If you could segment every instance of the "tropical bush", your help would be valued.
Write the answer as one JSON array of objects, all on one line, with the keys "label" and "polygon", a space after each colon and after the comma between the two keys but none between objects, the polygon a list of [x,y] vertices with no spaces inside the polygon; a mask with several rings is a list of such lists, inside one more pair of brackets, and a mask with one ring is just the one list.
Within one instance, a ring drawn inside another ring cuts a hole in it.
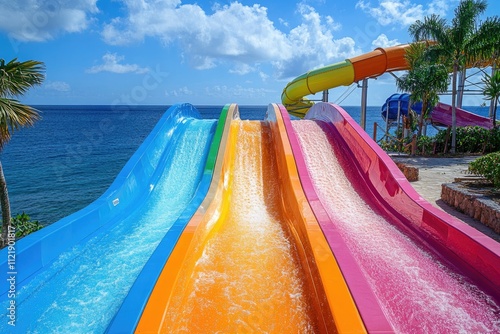
[{"label": "tropical bush", "polygon": [[434,138],[430,136],[425,136],[423,135],[417,138],[417,153],[420,154],[428,155],[433,153],[434,145]]},{"label": "tropical bush", "polygon": [[[31,220],[31,217],[27,214],[23,212],[22,214],[18,214],[11,218],[11,225],[15,228],[16,234],[16,238],[20,238],[39,230],[43,227],[39,221],[35,220]],[[0,229],[1,231],[1,226]]]},{"label": "tropical bush", "polygon": [[[469,126],[465,127],[458,127],[456,134],[456,153],[487,153],[500,150],[500,132],[499,128],[490,130],[477,126]],[[444,152],[444,146],[446,143],[446,138],[449,134],[446,129],[438,132],[434,138],[434,142],[436,143],[436,152]],[[451,150],[451,141],[448,137],[447,146],[447,151]]]},{"label": "tropical bush", "polygon": [[[457,128],[456,146],[456,153],[483,154],[493,152],[500,151],[500,128],[488,130],[478,126],[470,126],[468,127],[461,127]],[[447,153],[451,148],[451,136],[449,130],[441,130],[434,136],[421,136],[417,138],[417,154],[429,155],[434,153],[441,154],[445,151],[445,144]],[[411,141],[411,137],[401,139],[401,131],[394,136],[380,142],[380,146],[385,150],[399,152],[408,151],[407,146]]]},{"label": "tropical bush", "polygon": [[500,151],[488,154],[473,161],[469,163],[469,167],[468,169],[470,173],[484,176],[488,180],[493,183],[496,188],[500,188]]}]

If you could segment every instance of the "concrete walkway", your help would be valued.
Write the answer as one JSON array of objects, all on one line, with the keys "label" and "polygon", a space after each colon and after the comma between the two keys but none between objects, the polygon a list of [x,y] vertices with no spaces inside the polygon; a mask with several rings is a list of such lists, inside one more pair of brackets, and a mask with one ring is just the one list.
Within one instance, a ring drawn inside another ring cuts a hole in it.
[{"label": "concrete walkway", "polygon": [[419,180],[410,183],[421,196],[436,207],[446,212],[467,224],[475,228],[499,242],[500,242],[500,235],[496,233],[490,228],[484,225],[478,221],[456,210],[441,200],[441,185],[444,183],[452,183],[455,178],[467,177],[468,163],[476,159],[476,156],[445,158],[413,157],[392,155],[393,161],[402,162],[409,166],[413,166],[419,168]]}]

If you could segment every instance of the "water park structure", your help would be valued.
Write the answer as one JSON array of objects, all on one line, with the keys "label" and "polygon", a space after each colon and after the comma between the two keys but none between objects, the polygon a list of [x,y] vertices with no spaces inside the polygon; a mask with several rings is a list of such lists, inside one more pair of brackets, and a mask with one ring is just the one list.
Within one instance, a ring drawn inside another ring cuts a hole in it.
[{"label": "water park structure", "polygon": [[[500,244],[428,203],[415,191],[389,157],[340,106],[328,103],[311,104],[303,96],[404,68],[405,46],[383,48],[303,75],[290,82],[283,91],[282,104],[269,104],[264,121],[240,120],[237,104],[226,104],[217,120],[202,120],[192,104],[178,104],[170,108],[123,169],[109,189],[91,205],[17,242],[15,269],[9,268],[7,249],[3,249],[0,266],[4,272],[15,272],[16,298],[10,297],[11,284],[4,279],[0,284],[0,303],[7,308],[15,301],[16,331],[41,332],[50,328],[63,332],[151,333],[168,332],[256,332],[384,333],[491,332],[500,331]],[[0,317],[2,332],[8,332],[9,313]],[[303,116],[301,120],[291,120],[289,114]]]}]

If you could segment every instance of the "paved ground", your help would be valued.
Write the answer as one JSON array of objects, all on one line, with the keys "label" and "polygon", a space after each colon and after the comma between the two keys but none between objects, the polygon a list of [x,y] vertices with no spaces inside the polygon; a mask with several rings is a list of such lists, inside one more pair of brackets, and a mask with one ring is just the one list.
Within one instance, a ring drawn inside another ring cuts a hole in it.
[{"label": "paved ground", "polygon": [[437,158],[398,156],[396,155],[391,157],[396,161],[402,162],[408,165],[419,168],[419,180],[410,183],[420,195],[436,207],[454,216],[460,220],[470,225],[500,242],[500,235],[496,233],[490,228],[485,226],[476,220],[454,209],[441,200],[441,184],[453,182],[455,178],[463,177],[467,176],[468,163],[478,157]]}]

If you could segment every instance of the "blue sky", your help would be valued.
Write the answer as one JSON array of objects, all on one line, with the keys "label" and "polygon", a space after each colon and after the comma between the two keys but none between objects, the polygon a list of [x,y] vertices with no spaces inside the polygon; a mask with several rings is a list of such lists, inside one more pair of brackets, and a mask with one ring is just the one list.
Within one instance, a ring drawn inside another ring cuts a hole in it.
[{"label": "blue sky", "polygon": [[[311,0],[297,1],[211,1],[147,0],[0,0],[0,57],[9,60],[16,57],[20,60],[36,59],[46,63],[46,79],[43,85],[29,92],[21,101],[31,104],[158,104],[167,105],[180,102],[217,105],[228,103],[263,105],[280,101],[281,92],[289,80],[310,70],[333,63],[382,47],[410,42],[408,25],[434,12],[450,20],[459,0],[366,0],[344,1]],[[368,105],[381,105],[387,97],[396,91],[393,78],[387,74],[369,82]],[[341,105],[360,105],[361,90],[355,87]],[[500,2],[490,0],[485,16],[500,15]],[[347,86],[330,90],[330,101],[340,102],[339,98],[346,93]],[[483,102],[481,97],[467,97],[464,105],[477,105]]]}]

